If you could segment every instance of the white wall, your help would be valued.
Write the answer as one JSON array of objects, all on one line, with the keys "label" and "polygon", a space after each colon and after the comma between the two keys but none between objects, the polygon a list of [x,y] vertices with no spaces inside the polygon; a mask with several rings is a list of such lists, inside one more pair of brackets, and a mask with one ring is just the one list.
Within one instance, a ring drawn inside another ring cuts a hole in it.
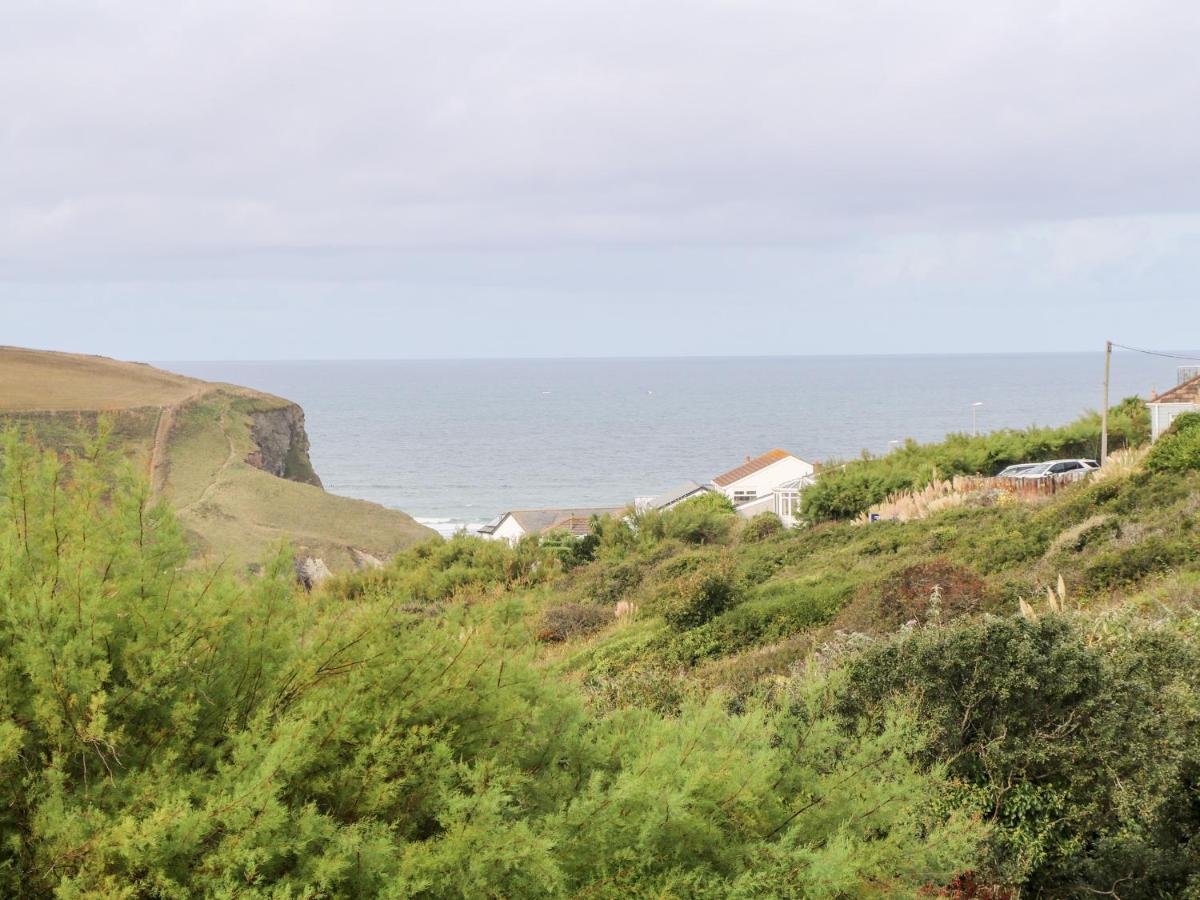
[{"label": "white wall", "polygon": [[1151,416],[1152,434],[1152,441],[1157,440],[1161,434],[1168,430],[1174,419],[1179,415],[1185,412],[1197,411],[1197,405],[1190,403],[1166,403],[1162,404],[1149,404]]},{"label": "white wall", "polygon": [[769,493],[764,496],[754,501],[743,504],[736,508],[736,513],[743,518],[750,519],[759,513],[775,511],[775,497],[773,493]]},{"label": "white wall", "polygon": [[514,546],[525,534],[524,529],[519,525],[514,517],[507,515],[493,533],[490,539],[497,540],[505,540]]},{"label": "white wall", "polygon": [[737,492],[753,490],[757,498],[770,494],[775,487],[788,481],[813,474],[814,469],[813,465],[798,458],[789,456],[746,476],[739,480],[718,489],[732,500]]}]

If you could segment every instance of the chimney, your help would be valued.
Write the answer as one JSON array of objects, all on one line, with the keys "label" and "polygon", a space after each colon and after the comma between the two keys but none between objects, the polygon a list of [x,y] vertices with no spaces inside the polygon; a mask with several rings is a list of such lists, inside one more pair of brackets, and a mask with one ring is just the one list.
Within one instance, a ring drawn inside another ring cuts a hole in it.
[{"label": "chimney", "polygon": [[750,462],[752,458],[748,453],[745,457],[745,462],[748,463]]}]

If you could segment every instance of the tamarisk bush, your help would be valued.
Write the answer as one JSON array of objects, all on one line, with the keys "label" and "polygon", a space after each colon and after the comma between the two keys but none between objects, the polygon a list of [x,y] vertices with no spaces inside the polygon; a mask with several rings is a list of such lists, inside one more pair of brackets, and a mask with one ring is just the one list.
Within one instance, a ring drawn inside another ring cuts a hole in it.
[{"label": "tamarisk bush", "polygon": [[949,786],[941,769],[916,765],[925,739],[896,706],[868,727],[848,728],[827,709],[831,692],[816,679],[796,684],[785,706],[752,703],[734,717],[718,697],[685,705],[677,718],[630,706],[602,715],[590,711],[574,687],[537,666],[517,601],[452,605],[438,616],[405,610],[409,591],[389,591],[387,580],[358,593],[297,591],[286,551],[246,580],[194,561],[169,508],[99,438],[69,458],[6,436],[0,487],[0,895],[37,897],[542,897],[911,896],[973,866],[981,835],[976,821],[946,810]]}]

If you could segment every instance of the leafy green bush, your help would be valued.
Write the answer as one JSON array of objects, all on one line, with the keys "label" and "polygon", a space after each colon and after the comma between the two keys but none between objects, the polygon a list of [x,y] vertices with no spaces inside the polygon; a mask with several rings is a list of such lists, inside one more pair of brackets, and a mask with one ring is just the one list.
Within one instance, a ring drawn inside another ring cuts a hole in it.
[{"label": "leafy green bush", "polygon": [[777,534],[782,531],[783,525],[778,515],[773,512],[764,512],[756,515],[745,525],[740,534],[740,539],[745,542],[758,542]]},{"label": "leafy green bush", "polygon": [[661,605],[662,616],[672,628],[682,631],[702,625],[732,606],[738,599],[737,587],[726,571],[716,567],[706,567],[678,578],[671,586]]},{"label": "leafy green bush", "polygon": [[1103,591],[1134,584],[1149,575],[1167,570],[1200,559],[1200,541],[1190,535],[1169,538],[1158,535],[1150,535],[1128,545],[1104,551],[1084,571],[1084,581],[1087,588],[1093,591]]},{"label": "leafy green bush", "polygon": [[842,707],[851,722],[870,714],[875,704],[897,696],[918,698],[920,719],[933,737],[929,761],[948,760],[949,772],[964,783],[959,802],[978,811],[992,823],[990,874],[1035,896],[1072,896],[1103,893],[1119,882],[1122,896],[1177,896],[1200,869],[1200,814],[1191,800],[1200,759],[1200,667],[1196,646],[1170,634],[1150,632],[1118,633],[1101,642],[1061,616],[1035,620],[992,619],[961,627],[923,629],[874,647],[849,663]]},{"label": "leafy green bush", "polygon": [[710,492],[691,498],[661,514],[663,535],[694,544],[706,544],[719,543],[728,537],[737,519],[730,501],[721,494]]},{"label": "leafy green bush", "polygon": [[1151,472],[1181,472],[1200,469],[1200,413],[1193,412],[1179,415],[1172,424],[1170,429],[1152,446],[1145,461],[1145,468]]}]

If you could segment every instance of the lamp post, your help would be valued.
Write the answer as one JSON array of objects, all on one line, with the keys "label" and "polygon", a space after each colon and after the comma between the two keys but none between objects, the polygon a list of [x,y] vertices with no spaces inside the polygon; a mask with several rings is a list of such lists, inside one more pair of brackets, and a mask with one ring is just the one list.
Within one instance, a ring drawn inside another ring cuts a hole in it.
[{"label": "lamp post", "polygon": [[892,452],[900,445],[901,441],[897,440],[889,440],[889,453]]},{"label": "lamp post", "polygon": [[977,414],[978,408],[984,404],[981,401],[972,403],[971,407],[972,415],[972,437],[977,437]]}]

